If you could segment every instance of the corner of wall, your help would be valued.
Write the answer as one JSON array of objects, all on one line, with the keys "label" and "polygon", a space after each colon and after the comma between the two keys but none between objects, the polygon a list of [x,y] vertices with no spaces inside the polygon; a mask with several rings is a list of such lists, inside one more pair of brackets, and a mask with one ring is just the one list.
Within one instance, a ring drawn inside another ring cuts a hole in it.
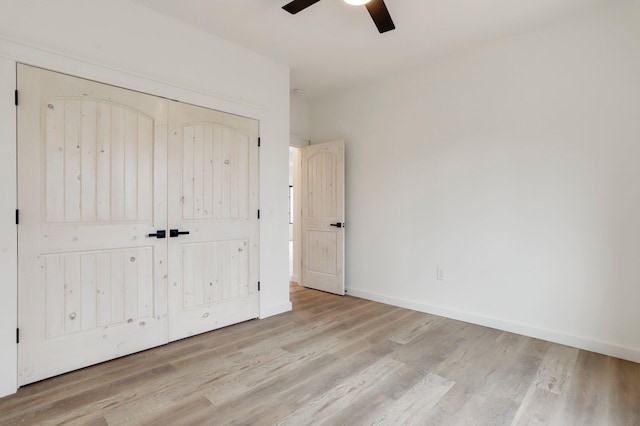
[{"label": "corner of wall", "polygon": [[504,331],[565,345],[614,357],[640,363],[640,350],[610,343],[538,327],[526,324],[522,324],[511,321],[429,304],[407,299],[390,296],[356,288],[348,288],[349,295],[365,299],[426,313]]},{"label": "corner of wall", "polygon": [[292,310],[292,304],[293,303],[289,302],[279,304],[267,306],[261,309],[260,315],[260,319],[264,319],[273,316],[283,313],[288,312]]}]

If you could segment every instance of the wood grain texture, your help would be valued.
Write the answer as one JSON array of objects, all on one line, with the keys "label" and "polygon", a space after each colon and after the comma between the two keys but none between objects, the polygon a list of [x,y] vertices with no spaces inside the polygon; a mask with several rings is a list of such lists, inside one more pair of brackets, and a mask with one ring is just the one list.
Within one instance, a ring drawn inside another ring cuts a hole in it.
[{"label": "wood grain texture", "polygon": [[242,219],[246,220],[249,216],[249,193],[251,189],[249,173],[249,151],[250,137],[230,127],[214,123],[199,123],[183,125],[182,152],[183,163],[182,194],[182,220],[216,219],[217,220]]},{"label": "wood grain texture", "polygon": [[[152,254],[150,248],[140,248],[127,250],[56,254],[44,256],[45,286],[47,305],[46,319],[48,339],[85,330],[90,330],[149,317],[153,314],[151,309],[153,301],[152,285]],[[108,271],[101,267],[104,264],[108,265]]]},{"label": "wood grain texture", "polygon": [[301,273],[300,282],[303,286],[336,294],[343,295],[345,290],[344,271],[344,258],[345,232],[341,225],[337,228],[336,223],[344,223],[345,199],[344,176],[345,153],[344,140],[311,145],[301,148],[301,216],[300,220],[301,234]]},{"label": "wood grain texture", "polygon": [[176,424],[184,425],[223,424],[271,425],[276,424],[427,425],[640,425],[640,365],[625,361],[509,333],[350,297],[336,296],[292,285],[293,312],[258,321],[249,321],[26,386],[15,395],[0,399],[0,425],[33,424],[112,425]]},{"label": "wood grain texture", "polygon": [[123,221],[147,222],[151,220],[152,202],[151,196],[153,180],[151,172],[153,164],[153,121],[143,114],[129,110],[124,106],[97,100],[82,100],[71,97],[47,101],[44,118],[46,193],[46,217],[48,222],[85,223]]},{"label": "wood grain texture", "polygon": [[18,68],[21,109],[18,119],[18,199],[22,212],[18,244],[19,306],[18,311],[21,336],[18,352],[18,382],[22,385],[168,342],[166,283],[167,242],[145,237],[154,230],[166,228],[166,154],[167,100],[20,64]]},{"label": "wood grain texture", "polygon": [[259,121],[191,105],[174,102],[169,105],[168,220],[169,227],[186,232],[178,238],[168,238],[168,295],[169,341],[174,341],[259,317],[259,222],[258,218],[259,182],[258,176],[259,154],[258,145]]}]

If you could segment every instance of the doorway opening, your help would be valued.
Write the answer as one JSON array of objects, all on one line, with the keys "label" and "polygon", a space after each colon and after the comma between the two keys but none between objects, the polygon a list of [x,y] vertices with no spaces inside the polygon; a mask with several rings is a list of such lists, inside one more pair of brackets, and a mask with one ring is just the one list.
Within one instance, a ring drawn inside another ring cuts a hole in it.
[{"label": "doorway opening", "polygon": [[[300,234],[300,216],[301,212],[300,201],[300,150],[298,145],[289,147],[289,221],[289,267],[290,283],[300,284],[301,257],[300,252],[301,245]],[[308,145],[309,141],[301,141]]]},{"label": "doorway opening", "polygon": [[344,275],[345,218],[344,158],[345,146],[344,139],[323,143],[290,148],[290,186],[292,215],[290,227],[290,281],[310,288],[340,295],[345,294]]}]

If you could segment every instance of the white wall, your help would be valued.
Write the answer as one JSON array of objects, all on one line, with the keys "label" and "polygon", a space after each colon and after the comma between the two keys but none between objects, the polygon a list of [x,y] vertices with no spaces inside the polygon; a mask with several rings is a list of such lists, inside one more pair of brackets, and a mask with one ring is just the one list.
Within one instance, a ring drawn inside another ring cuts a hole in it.
[{"label": "white wall", "polygon": [[[7,58],[0,61],[0,90],[12,92],[15,79],[15,61],[23,62],[166,97],[260,119],[262,146],[260,154],[261,226],[261,318],[291,309],[288,284],[287,225],[287,169],[289,130],[289,72],[287,67],[200,31],[193,29],[125,0],[64,0],[53,2],[42,0],[19,1],[0,0],[0,57]],[[12,94],[1,93],[0,118],[0,134],[3,138],[0,162],[3,209],[0,213],[2,225],[0,236],[0,266],[3,279],[0,293],[0,396],[13,392],[16,386],[15,341],[16,315],[15,278],[15,226],[4,233],[8,217],[12,222],[15,206],[15,156],[13,152],[15,113],[12,107],[7,109],[6,101],[12,102]]]},{"label": "white wall", "polygon": [[[640,361],[640,1],[624,1],[541,29],[441,59],[336,96],[313,102],[311,109],[313,142],[344,138],[347,145],[347,291],[352,294]],[[446,270],[445,281],[435,279],[438,265]]]},{"label": "white wall", "polygon": [[309,103],[298,95],[292,94],[290,98],[290,132],[292,139],[290,144],[296,146],[302,146],[307,145],[310,138],[310,107]]}]

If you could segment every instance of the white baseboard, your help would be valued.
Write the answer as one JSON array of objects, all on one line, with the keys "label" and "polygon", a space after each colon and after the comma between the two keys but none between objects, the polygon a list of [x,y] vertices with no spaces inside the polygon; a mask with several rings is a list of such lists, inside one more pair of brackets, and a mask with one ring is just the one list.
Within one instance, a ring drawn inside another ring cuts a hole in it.
[{"label": "white baseboard", "polygon": [[290,277],[290,281],[292,282],[299,283],[300,281],[299,282],[299,277],[296,275],[291,275]]},{"label": "white baseboard", "polygon": [[283,313],[288,312],[292,310],[292,302],[287,302],[278,305],[274,305],[262,308],[261,307],[260,314],[260,319],[268,318],[269,317]]},{"label": "white baseboard", "polygon": [[636,349],[565,333],[558,331],[545,329],[527,325],[457,310],[385,295],[355,288],[347,288],[348,295],[400,307],[475,324],[522,335],[598,353],[635,362],[640,364],[640,349]]}]

